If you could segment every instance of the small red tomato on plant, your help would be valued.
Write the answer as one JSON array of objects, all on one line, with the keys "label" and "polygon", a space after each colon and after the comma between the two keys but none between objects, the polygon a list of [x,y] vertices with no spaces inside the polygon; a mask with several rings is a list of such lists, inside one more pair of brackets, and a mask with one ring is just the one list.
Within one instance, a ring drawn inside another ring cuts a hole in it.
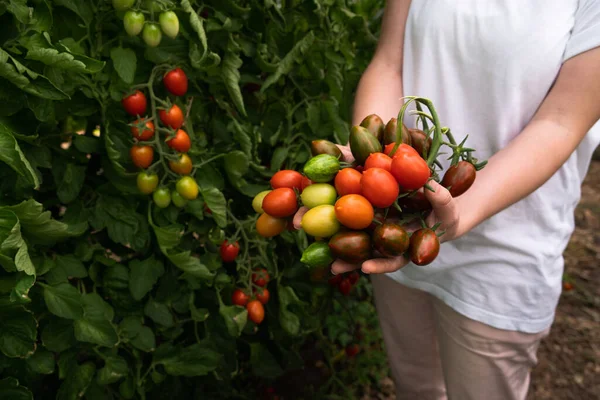
[{"label": "small red tomato on plant", "polygon": [[230,243],[226,240],[220,245],[220,256],[224,262],[233,262],[237,257],[239,253],[240,249],[239,244],[237,241],[234,243]]},{"label": "small red tomato on plant", "polygon": [[136,139],[140,141],[147,141],[151,139],[154,135],[155,129],[154,125],[152,121],[146,121],[141,131],[137,127],[144,121],[141,119],[137,119],[131,127],[132,136]]},{"label": "small red tomato on plant", "polygon": [[338,289],[342,295],[346,296],[350,293],[352,289],[352,285],[349,279],[344,277],[340,283],[339,282]]},{"label": "small red tomato on plant", "polygon": [[154,151],[151,146],[139,145],[134,145],[130,150],[130,156],[134,165],[140,168],[148,168],[152,163],[154,156]]},{"label": "small red tomato on plant", "polygon": [[232,296],[232,304],[245,307],[248,303],[250,299],[250,297],[242,290],[238,288],[233,291]]},{"label": "small red tomato on plant", "polygon": [[298,203],[296,193],[292,188],[280,187],[269,192],[264,198],[262,204],[262,208],[265,213],[277,218],[284,218],[293,215],[298,209]]},{"label": "small red tomato on plant", "polygon": [[133,116],[141,116],[145,114],[147,106],[147,101],[145,95],[141,91],[137,90],[134,93],[123,98],[121,102],[123,107],[127,113]]},{"label": "small red tomato on plant", "polygon": [[190,174],[193,168],[192,161],[188,155],[184,153],[185,154],[181,154],[177,160],[169,160],[169,166],[171,170],[177,174],[182,175],[186,175]]},{"label": "small red tomato on plant", "polygon": [[191,141],[187,133],[181,129],[178,129],[174,137],[166,141],[167,145],[171,148],[178,152],[182,153],[186,153],[190,150],[191,146]]},{"label": "small red tomato on plant", "polygon": [[347,346],[346,346],[345,350],[346,354],[349,358],[351,358],[355,356],[359,353],[360,349],[359,345],[357,344],[352,344]]},{"label": "small red tomato on plant", "polygon": [[571,291],[573,288],[574,287],[572,283],[568,282],[564,282],[563,285],[564,292],[565,291]]},{"label": "small red tomato on plant", "polygon": [[187,76],[184,71],[180,68],[175,68],[166,73],[163,78],[163,82],[166,89],[172,94],[176,96],[181,96],[185,95],[188,89],[188,80]]},{"label": "small red tomato on plant", "polygon": [[257,291],[256,296],[257,299],[264,305],[266,305],[270,298],[270,294],[267,288],[262,288],[262,290]]},{"label": "small red tomato on plant", "polygon": [[174,129],[178,129],[182,127],[184,122],[184,117],[183,113],[181,109],[178,105],[174,104],[167,110],[163,109],[159,109],[159,117],[162,124],[166,126]]},{"label": "small red tomato on plant", "polygon": [[303,176],[299,172],[292,170],[280,170],[274,174],[270,181],[270,183],[273,189],[284,188],[288,188],[301,190],[302,186]]},{"label": "small red tomato on plant", "polygon": [[248,316],[250,320],[256,324],[260,324],[264,319],[265,314],[263,305],[260,301],[256,300],[252,300],[245,306],[248,312]]},{"label": "small red tomato on plant", "polygon": [[262,268],[263,269],[258,269],[253,272],[252,275],[252,282],[258,286],[263,287],[267,285],[269,281],[270,277],[266,269]]}]

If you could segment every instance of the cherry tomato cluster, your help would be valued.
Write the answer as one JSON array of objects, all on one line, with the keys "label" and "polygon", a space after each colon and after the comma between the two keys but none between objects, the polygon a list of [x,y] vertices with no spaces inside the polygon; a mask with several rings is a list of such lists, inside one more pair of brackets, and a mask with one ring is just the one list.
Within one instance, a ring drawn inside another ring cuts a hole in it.
[{"label": "cherry tomato cluster", "polygon": [[266,286],[269,283],[270,277],[268,273],[265,269],[254,270],[251,276],[252,283],[249,291],[241,288],[237,288],[233,291],[232,298],[232,304],[245,307],[248,313],[250,320],[256,324],[261,324],[264,319],[265,315],[264,305],[266,305],[270,298],[270,293]]},{"label": "cherry tomato cluster", "polygon": [[[124,28],[127,34],[131,36],[136,36],[142,33],[142,38],[148,47],[156,47],[161,43],[163,33],[172,39],[176,38],[179,32],[179,20],[175,12],[171,10],[162,10],[160,5],[153,1],[146,1],[143,8],[133,8],[136,0],[113,0],[113,7],[118,11],[125,13],[123,17]],[[158,21],[153,20],[155,12],[159,14]],[[147,22],[145,14],[150,14],[151,20]]]},{"label": "cherry tomato cluster", "polygon": [[[197,183],[191,175],[193,168],[192,160],[187,153],[191,148],[191,139],[183,128],[185,118],[183,110],[176,104],[156,98],[163,106],[156,111],[153,106],[149,116],[147,115],[148,101],[145,94],[140,90],[136,90],[122,98],[122,105],[126,112],[136,118],[130,125],[131,133],[135,143],[130,150],[130,156],[133,164],[142,170],[137,177],[137,185],[140,192],[148,195],[152,194],[155,205],[161,208],[166,208],[172,203],[178,208],[184,207],[188,201],[197,198],[199,191]],[[184,71],[178,67],[167,72],[162,79],[163,85],[169,93],[175,96],[183,96],[187,92],[188,80]],[[162,166],[165,171],[162,180],[159,184],[159,175],[155,170]],[[169,190],[164,183],[175,181],[175,190]],[[155,162],[155,148],[158,153],[159,160]],[[167,145],[168,150],[163,148],[163,143]],[[161,133],[164,140],[158,139]],[[158,113],[158,121],[154,120]]]},{"label": "cherry tomato cluster", "polygon": [[[420,121],[423,129],[408,129],[402,120],[408,102],[402,109],[399,119],[393,118],[386,123],[376,114],[369,115],[358,125],[351,128],[349,142],[353,160],[345,160],[341,148],[326,140],[316,140],[311,143],[312,157],[305,164],[302,172],[287,170],[278,171],[271,179],[271,189],[258,194],[253,200],[253,210],[261,214],[256,223],[257,233],[264,237],[272,237],[282,233],[301,205],[308,209],[301,217],[301,229],[316,240],[303,252],[301,261],[312,267],[328,266],[337,258],[356,265],[374,257],[395,257],[403,255],[419,266],[429,265],[438,256],[440,248],[439,225],[427,227],[426,218],[432,209],[426,195],[426,190],[432,190],[427,182],[435,180],[448,189],[454,197],[460,196],[472,186],[476,177],[476,171],[484,167],[486,162],[479,163],[471,154],[476,150],[463,147],[464,141],[458,145],[449,129],[441,128],[435,112],[429,115],[419,110]],[[441,164],[437,157],[442,143],[452,150],[451,164],[440,179]],[[347,279],[337,276],[333,278],[344,295],[351,287]],[[432,111],[431,102],[425,99],[412,98],[421,101]],[[428,121],[434,124],[429,129]]]}]

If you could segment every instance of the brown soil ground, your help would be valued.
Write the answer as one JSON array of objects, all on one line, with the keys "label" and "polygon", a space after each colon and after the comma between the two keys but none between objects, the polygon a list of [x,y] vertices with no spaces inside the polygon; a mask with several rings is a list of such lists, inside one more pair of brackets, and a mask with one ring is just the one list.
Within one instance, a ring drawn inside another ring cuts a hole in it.
[{"label": "brown soil ground", "polygon": [[[600,161],[593,161],[582,188],[582,198],[576,213],[576,230],[565,253],[565,288],[558,307],[555,321],[550,334],[542,343],[538,355],[539,362],[532,372],[532,380],[528,400],[600,400],[600,222]],[[395,399],[393,382],[389,379],[385,379],[379,392],[368,395],[362,400],[372,399],[391,400]]]}]

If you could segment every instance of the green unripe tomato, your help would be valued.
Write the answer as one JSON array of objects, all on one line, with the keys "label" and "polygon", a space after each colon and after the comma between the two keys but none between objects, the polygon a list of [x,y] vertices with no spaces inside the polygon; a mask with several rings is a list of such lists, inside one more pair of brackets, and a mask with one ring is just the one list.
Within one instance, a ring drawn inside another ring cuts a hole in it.
[{"label": "green unripe tomato", "polygon": [[154,202],[158,208],[165,208],[169,206],[171,202],[171,196],[169,190],[165,188],[160,188],[154,192],[153,197]]},{"label": "green unripe tomato", "polygon": [[157,47],[160,43],[162,39],[162,33],[160,27],[156,24],[152,23],[148,23],[143,27],[142,37],[147,46],[152,47]]},{"label": "green unripe tomato", "polygon": [[159,23],[161,28],[165,35],[173,39],[177,37],[179,30],[179,21],[177,15],[172,11],[167,11],[161,13],[159,17]]},{"label": "green unripe tomato", "polygon": [[185,199],[189,200],[193,200],[198,197],[199,190],[198,186],[196,182],[192,177],[188,176],[184,176],[177,181],[176,185],[176,189],[179,194]]},{"label": "green unripe tomato", "polygon": [[171,199],[173,203],[176,207],[181,208],[185,207],[188,201],[184,198],[175,190],[174,189],[171,193]]},{"label": "green unripe tomato", "polygon": [[124,11],[129,9],[134,5],[135,1],[136,0],[113,0],[112,3],[115,10],[120,11]]},{"label": "green unripe tomato", "polygon": [[124,20],[124,28],[128,35],[133,36],[137,36],[141,32],[144,27],[145,18],[143,13],[130,10],[125,13]]},{"label": "green unripe tomato", "polygon": [[303,205],[309,208],[313,208],[317,206],[326,204],[330,205],[334,205],[337,198],[337,194],[336,190],[332,185],[325,183],[315,183],[305,188],[301,194],[301,198]]},{"label": "green unripe tomato", "polygon": [[252,202],[252,206],[255,211],[260,214],[264,213],[264,211],[262,208],[262,203],[267,194],[268,194],[272,191],[270,190],[266,190],[257,194],[254,198]]},{"label": "green unripe tomato", "polygon": [[152,173],[150,174],[146,172],[140,172],[137,176],[137,186],[140,192],[144,194],[149,194],[153,192],[158,185],[158,178],[157,174]]}]

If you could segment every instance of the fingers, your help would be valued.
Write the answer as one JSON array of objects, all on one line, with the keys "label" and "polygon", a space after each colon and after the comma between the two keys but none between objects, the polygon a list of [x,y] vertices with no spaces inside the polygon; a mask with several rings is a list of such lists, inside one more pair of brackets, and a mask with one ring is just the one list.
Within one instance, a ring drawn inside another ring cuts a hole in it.
[{"label": "fingers", "polygon": [[343,161],[348,162],[352,162],[355,160],[350,149],[349,145],[340,145],[336,144],[337,148],[338,147],[342,153],[343,157]]},{"label": "fingers", "polygon": [[445,223],[446,222],[454,221],[457,216],[456,204],[448,190],[435,181],[433,179],[427,183],[436,191],[425,190],[425,195],[431,204],[437,218],[439,220]]},{"label": "fingers", "polygon": [[361,268],[361,264],[352,264],[339,259],[332,264],[331,270],[334,275],[336,275],[344,273],[353,271]]},{"label": "fingers", "polygon": [[393,272],[398,270],[408,264],[408,260],[403,256],[391,258],[383,258],[373,259],[366,261],[362,264],[362,271],[367,274],[386,273]]},{"label": "fingers", "polygon": [[296,213],[293,218],[293,225],[296,230],[298,230],[302,228],[301,224],[302,218],[307,211],[309,210],[307,207],[303,206],[299,208],[299,209]]}]

